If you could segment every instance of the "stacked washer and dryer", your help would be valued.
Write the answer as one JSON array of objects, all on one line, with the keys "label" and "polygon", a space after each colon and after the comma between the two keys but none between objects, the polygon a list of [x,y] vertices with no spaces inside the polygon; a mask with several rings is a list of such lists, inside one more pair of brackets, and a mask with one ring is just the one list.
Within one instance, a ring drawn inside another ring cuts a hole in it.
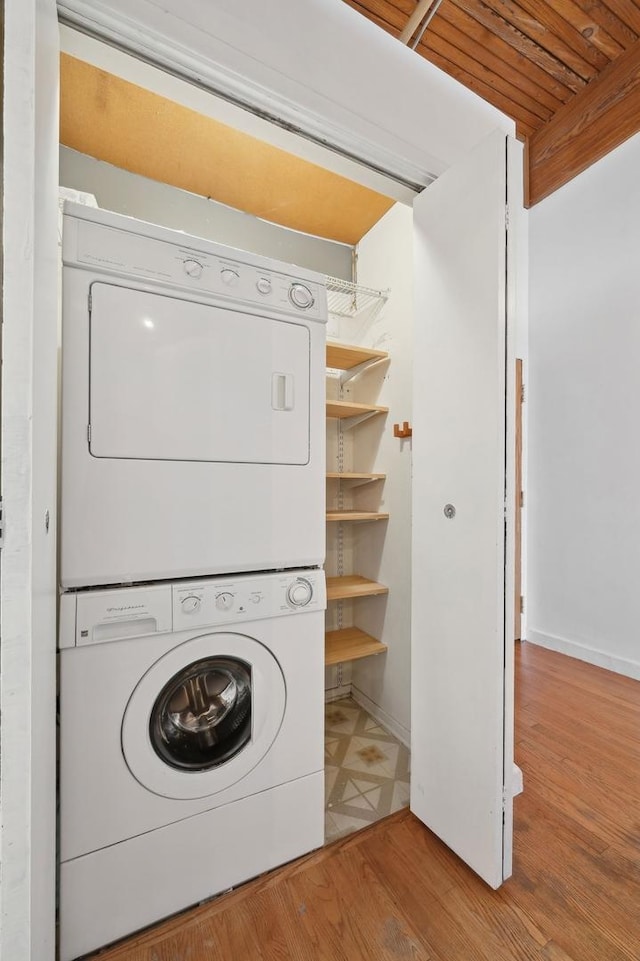
[{"label": "stacked washer and dryer", "polygon": [[66,204],[63,233],[60,675],[60,958],[69,961],[323,844],[323,613],[326,603],[324,576],[324,393],[326,294],[321,276],[106,211]]}]

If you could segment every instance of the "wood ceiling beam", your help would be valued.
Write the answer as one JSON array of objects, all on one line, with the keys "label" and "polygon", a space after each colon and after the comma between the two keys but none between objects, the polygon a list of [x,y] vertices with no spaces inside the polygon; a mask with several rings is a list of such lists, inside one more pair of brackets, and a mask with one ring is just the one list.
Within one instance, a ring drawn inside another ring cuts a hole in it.
[{"label": "wood ceiling beam", "polygon": [[603,70],[601,74],[559,109],[550,120],[529,138],[527,152],[528,182],[526,206],[532,206],[556,190],[640,130],[640,40],[638,40],[617,59]]},{"label": "wood ceiling beam", "polygon": [[408,44],[430,11],[431,6],[438,5],[441,0],[418,0],[417,6],[407,22],[398,39],[404,44]]}]

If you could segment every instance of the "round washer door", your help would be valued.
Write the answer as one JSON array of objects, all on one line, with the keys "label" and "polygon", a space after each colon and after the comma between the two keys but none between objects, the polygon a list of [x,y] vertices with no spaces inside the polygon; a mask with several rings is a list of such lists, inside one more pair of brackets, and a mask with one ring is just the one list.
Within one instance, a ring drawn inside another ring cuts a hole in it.
[{"label": "round washer door", "polygon": [[151,666],[134,689],[125,710],[122,725],[122,750],[129,770],[142,786],[158,795],[175,799],[197,799],[223,791],[244,778],[267,754],[281,727],[286,703],[286,686],[280,666],[271,652],[257,640],[240,634],[216,633],[192,638],[168,652]]}]

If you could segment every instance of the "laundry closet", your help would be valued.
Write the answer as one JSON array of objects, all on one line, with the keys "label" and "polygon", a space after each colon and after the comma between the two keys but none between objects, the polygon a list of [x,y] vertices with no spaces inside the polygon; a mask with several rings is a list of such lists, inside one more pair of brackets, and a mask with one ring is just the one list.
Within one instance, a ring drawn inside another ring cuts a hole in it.
[{"label": "laundry closet", "polygon": [[[502,848],[503,824],[510,830],[510,809],[507,799],[511,744],[503,704],[510,711],[501,635],[492,631],[499,569],[504,580],[504,521],[504,442],[485,413],[504,404],[509,378],[504,379],[505,334],[491,329],[491,318],[505,314],[504,294],[488,289],[487,304],[477,306],[491,271],[504,255],[504,211],[493,220],[495,197],[504,203],[506,168],[516,169],[515,155],[505,156],[505,136],[499,133],[480,148],[479,156],[440,181],[416,202],[417,220],[409,204],[393,204],[352,248],[299,237],[305,262],[287,271],[288,309],[321,305],[318,278],[304,272],[311,267],[327,275],[326,262],[342,266],[325,285],[328,303],[325,383],[326,477],[326,608],[325,701],[329,704],[351,695],[370,717],[360,739],[364,773],[385,731],[394,737],[393,767],[402,769],[388,810],[409,803],[407,747],[413,747],[417,782],[411,808],[496,887],[509,867],[510,851]],[[210,203],[77,155],[62,150],[61,186],[95,194],[100,205],[163,226],[163,201],[168,203],[167,227],[181,224],[181,200],[191,205],[189,231],[205,234],[212,226],[216,243],[238,243],[233,237],[219,236]],[[414,270],[416,231],[429,238],[436,231],[450,258],[443,265],[436,256],[427,270],[419,256],[418,316],[430,316],[422,291],[426,285],[449,323],[434,333],[415,328]],[[459,568],[468,555],[464,534],[475,502],[495,487],[501,499],[473,520],[489,547],[473,561],[487,565],[486,581],[476,585],[473,569]],[[288,610],[324,599],[318,579],[303,568],[315,560],[299,555],[293,581],[282,584]],[[259,251],[254,297],[272,295],[272,271],[282,274],[283,266],[260,265],[260,256],[281,256],[290,239],[276,241],[277,228]],[[474,644],[464,653],[452,643],[472,616],[490,637],[490,657]],[[437,512],[426,508],[432,450],[451,460],[445,486],[428,494],[440,503]],[[207,585],[175,584],[173,603],[195,612],[207,604]],[[471,418],[459,388],[461,378],[480,394],[487,383],[487,370],[496,374],[495,395],[487,396]],[[261,599],[266,586],[222,585],[211,604],[222,611],[229,598]],[[463,297],[450,296],[459,248],[475,267]],[[458,219],[450,215],[451,197],[477,186],[479,176],[487,181]],[[283,372],[273,388],[275,410],[289,410],[294,392]],[[479,823],[466,816],[466,805],[475,803],[476,792],[501,801],[502,809],[485,802]],[[432,447],[414,462],[412,433],[415,423]],[[194,239],[187,236],[182,261],[203,268]],[[469,316],[476,313],[489,324],[472,331],[470,344],[461,343]],[[220,261],[223,274],[241,272],[229,250]],[[262,869],[259,863],[226,883],[239,883]],[[100,581],[69,581],[70,587],[112,583],[106,573]],[[128,181],[127,200],[114,199],[113,190]],[[429,376],[422,383],[420,357],[429,356]],[[424,575],[412,600],[416,561]],[[125,759],[137,782],[146,783],[125,753]],[[349,829],[348,818],[328,835],[338,836]],[[473,248],[460,242],[469,222]],[[83,878],[78,874],[71,897],[80,897]],[[297,675],[292,667],[284,685],[291,691]],[[465,458],[468,451],[479,460],[471,472]],[[259,567],[235,563],[234,570],[251,571]],[[202,797],[179,790],[168,797]],[[72,619],[77,632],[82,617],[79,608]],[[349,706],[337,726],[350,724]],[[276,557],[266,568],[288,566]],[[80,223],[95,216],[75,211]],[[300,853],[293,845],[279,859]],[[466,670],[458,672],[461,655],[467,658]],[[108,226],[125,229],[117,216]],[[439,552],[451,532],[453,545]],[[433,369],[435,356],[441,356],[441,370]],[[231,573],[219,565],[211,573]]]},{"label": "laundry closet", "polygon": [[[426,802],[440,811],[434,829],[447,834],[451,791],[467,803],[482,780],[482,751],[488,735],[479,722],[480,709],[473,707],[478,678],[470,667],[474,657],[499,703],[502,680],[491,675],[490,662],[472,647],[467,671],[459,672],[461,651],[446,640],[447,629],[436,643],[433,628],[425,628],[425,644],[418,638],[412,677],[412,576],[417,558],[425,573],[413,608],[413,624],[420,624],[425,604],[442,604],[452,616],[459,609],[459,632],[471,600],[459,592],[468,572],[459,583],[446,572],[460,561],[453,555],[439,564],[430,546],[466,521],[455,521],[457,500],[476,496],[475,488],[498,481],[488,462],[500,439],[488,432],[484,461],[470,473],[463,459],[455,458],[448,484],[437,496],[443,500],[432,521],[424,518],[421,494],[431,468],[423,460],[419,464],[419,490],[412,490],[414,414],[448,457],[452,439],[472,451],[482,438],[483,424],[471,422],[460,435],[461,420],[467,416],[455,378],[446,375],[447,358],[454,356],[444,334],[428,346],[431,356],[442,350],[442,378],[434,377],[433,363],[423,386],[419,359],[426,345],[416,344],[414,274],[416,220],[410,203],[394,202],[352,247],[318,240],[314,251],[309,238],[290,236],[272,226],[270,238],[261,237],[266,225],[257,221],[252,239],[240,243],[265,255],[283,256],[295,264],[300,248],[301,267],[342,275],[327,279],[327,356],[326,356],[326,574],[327,579],[325,698],[328,704],[350,695],[372,718],[373,737],[389,732],[406,757],[406,748],[421,743],[418,757],[412,760],[422,779],[426,767],[428,787],[420,789],[414,803],[430,791],[441,795]],[[217,242],[238,244],[236,227],[221,233],[214,205],[62,149],[61,185],[95,194],[101,206],[166,225],[183,225],[183,202],[190,233],[212,236]],[[470,189],[463,170],[448,195],[444,177],[422,195],[437,208],[438,190],[443,182],[443,213],[431,216],[450,246],[450,259],[445,267],[434,261],[431,283],[447,310],[447,269],[454,270],[459,239],[475,216],[483,224],[489,220],[478,201],[479,212],[465,209],[459,222],[449,213],[451,191]],[[454,775],[447,789],[456,735],[451,703],[443,699],[455,693],[468,711],[476,711],[476,732],[465,749],[471,758],[459,759],[462,773]],[[476,357],[497,371],[495,342],[478,338],[467,351],[460,351],[464,383],[482,390],[487,380]],[[483,286],[483,254],[487,245],[483,237],[472,254],[478,275],[469,286],[469,316],[477,311],[473,283]],[[501,149],[499,137],[486,149],[481,175],[491,178]],[[391,810],[409,802],[406,761]],[[481,589],[487,622],[496,617],[490,601],[491,583],[469,586]],[[484,786],[495,794],[495,777],[503,778],[502,761],[494,760]],[[499,562],[500,539],[484,558],[488,565]],[[334,837],[352,827],[348,817],[333,827]],[[453,548],[466,563],[464,545],[455,539]],[[414,740],[412,745],[411,688],[414,685]],[[471,847],[482,832],[469,825]],[[365,757],[374,744],[361,737]],[[499,316],[500,296],[489,301]],[[486,722],[493,733],[498,720],[492,716]],[[220,207],[220,223],[232,212]],[[444,674],[432,670],[435,655]],[[338,265],[337,271],[326,268],[329,261]],[[498,379],[496,401],[499,404],[501,386]],[[331,741],[326,745],[331,769]],[[412,411],[416,395],[421,407]]]}]

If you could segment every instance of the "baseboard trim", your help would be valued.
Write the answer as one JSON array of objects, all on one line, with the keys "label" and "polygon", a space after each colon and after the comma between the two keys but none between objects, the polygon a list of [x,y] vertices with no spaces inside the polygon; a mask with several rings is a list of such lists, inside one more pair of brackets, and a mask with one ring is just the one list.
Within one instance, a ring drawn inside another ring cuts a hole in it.
[{"label": "baseboard trim", "polygon": [[351,683],[325,689],[325,703],[329,703],[333,701],[351,696],[352,691],[352,687]]},{"label": "baseboard trim", "polygon": [[385,711],[352,683],[351,697],[371,716],[383,727],[403,744],[410,749],[410,730],[403,725]]},{"label": "baseboard trim", "polygon": [[606,652],[563,637],[531,629],[527,633],[527,641],[542,647],[553,650],[634,679],[640,680],[640,663],[635,661],[616,656]]}]

